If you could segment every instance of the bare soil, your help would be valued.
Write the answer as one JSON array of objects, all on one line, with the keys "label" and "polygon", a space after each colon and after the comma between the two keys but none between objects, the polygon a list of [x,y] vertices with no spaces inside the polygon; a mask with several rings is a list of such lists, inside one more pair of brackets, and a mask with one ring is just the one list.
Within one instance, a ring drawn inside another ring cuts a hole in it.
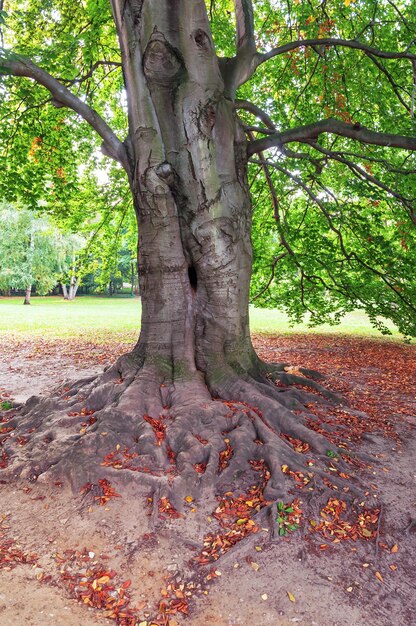
[{"label": "bare soil", "polygon": [[[309,626],[412,626],[416,609],[414,555],[416,551],[415,527],[407,528],[416,515],[416,437],[416,348],[393,342],[318,336],[256,337],[254,342],[262,358],[320,370],[328,376],[326,383],[332,390],[341,391],[353,407],[366,411],[372,424],[372,438],[382,452],[366,480],[381,509],[376,540],[327,542],[310,531],[308,520],[294,534],[270,540],[268,527],[248,537],[207,569],[191,562],[212,519],[198,501],[190,503],[186,519],[158,521],[148,516],[145,487],[139,493],[127,482],[117,485],[119,496],[101,505],[81,495],[74,494],[57,483],[0,484],[0,625],[29,625],[33,626],[115,624],[100,611],[70,597],[70,575],[99,570],[110,573],[117,590],[123,583],[131,596],[131,606],[138,607],[143,624],[156,614],[155,607],[171,593],[167,585],[173,580],[179,596],[189,591],[189,616],[173,613],[169,625],[214,626],[288,626],[294,624]],[[0,368],[0,399],[12,397],[19,403],[66,380],[98,372],[130,344],[94,345],[77,339],[70,343],[13,339],[3,346]],[[364,447],[371,454],[371,440]]]}]

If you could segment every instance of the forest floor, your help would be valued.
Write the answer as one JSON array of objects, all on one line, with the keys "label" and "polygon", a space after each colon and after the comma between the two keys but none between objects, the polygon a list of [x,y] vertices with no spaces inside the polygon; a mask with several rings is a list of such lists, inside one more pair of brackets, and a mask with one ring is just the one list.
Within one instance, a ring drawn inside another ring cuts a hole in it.
[{"label": "forest floor", "polygon": [[[169,626],[293,626],[412,626],[416,612],[416,580],[414,562],[416,551],[416,528],[408,524],[416,518],[416,347],[393,341],[316,335],[254,336],[254,343],[262,359],[320,370],[327,376],[325,386],[342,393],[352,407],[368,413],[368,428],[377,447],[379,462],[365,472],[365,482],[379,503],[376,527],[367,539],[352,540],[349,532],[332,533],[329,522],[325,535],[315,531],[324,518],[318,507],[316,520],[304,519],[298,531],[270,540],[268,528],[250,534],[209,567],[201,568],[193,559],[202,546],[201,537],[216,522],[198,501],[188,503],[186,519],[151,520],[146,507],[147,492],[122,481],[116,485],[118,496],[89,502],[82,494],[73,494],[59,483],[0,484],[0,623],[4,626],[81,626],[115,623],[111,615],[117,615],[120,624],[125,607],[138,611],[142,626],[149,626],[161,602],[169,609]],[[126,342],[96,343],[79,339],[65,340],[27,339],[16,337],[3,341],[0,369],[0,402],[23,402],[31,395],[43,392],[67,379],[98,372],[133,344]],[[333,508],[342,500],[342,494],[334,492]],[[367,441],[363,449],[371,454],[372,443]],[[303,496],[299,490],[300,508]]]}]

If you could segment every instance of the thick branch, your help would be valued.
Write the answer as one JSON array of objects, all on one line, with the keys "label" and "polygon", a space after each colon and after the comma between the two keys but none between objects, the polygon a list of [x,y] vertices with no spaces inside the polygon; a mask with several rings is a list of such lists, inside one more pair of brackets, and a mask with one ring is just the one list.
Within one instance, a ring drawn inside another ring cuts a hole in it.
[{"label": "thick branch", "polygon": [[252,1],[250,0],[234,0],[236,18],[237,38],[237,50],[238,50],[244,47],[249,47],[253,52],[256,48],[254,34],[254,19]]},{"label": "thick branch", "polygon": [[53,104],[58,107],[62,106],[71,108],[90,124],[103,140],[103,151],[109,156],[122,164],[125,169],[128,170],[128,163],[126,150],[124,145],[98,113],[71,92],[55,78],[35,64],[31,60],[21,56],[13,54],[8,51],[0,50],[0,74],[19,76],[30,78],[46,88],[51,94],[53,98]]},{"label": "thick branch", "polygon": [[400,148],[408,150],[416,150],[416,137],[405,136],[401,135],[373,131],[359,124],[351,124],[332,118],[312,124],[273,134],[251,142],[248,146],[248,152],[249,156],[273,147],[279,147],[292,142],[309,143],[316,142],[322,133],[328,133],[352,139],[362,143],[389,147]]},{"label": "thick branch", "polygon": [[220,66],[224,81],[230,97],[234,98],[235,93],[239,86],[248,81],[255,71],[256,65],[256,45],[254,31],[254,20],[252,0],[234,0],[236,23],[237,53],[235,57],[231,58],[219,59]]},{"label": "thick branch", "polygon": [[256,66],[266,61],[277,56],[298,48],[305,47],[310,47],[319,48],[321,46],[345,47],[360,50],[375,57],[390,59],[402,59],[402,58],[416,60],[416,54],[407,51],[401,52],[391,52],[383,51],[355,40],[347,40],[335,38],[317,38],[315,39],[309,39],[293,41],[273,49],[265,53],[257,55]]}]

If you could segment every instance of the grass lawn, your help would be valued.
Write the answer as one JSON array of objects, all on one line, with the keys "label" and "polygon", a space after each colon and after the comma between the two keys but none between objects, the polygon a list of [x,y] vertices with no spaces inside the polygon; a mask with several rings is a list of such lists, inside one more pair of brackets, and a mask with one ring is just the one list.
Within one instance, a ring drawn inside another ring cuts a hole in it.
[{"label": "grass lawn", "polygon": [[[98,297],[80,296],[70,303],[59,296],[54,297],[33,297],[31,306],[23,306],[23,298],[0,298],[0,335],[11,334],[42,336],[49,339],[74,337],[81,335],[85,338],[97,341],[107,341],[113,336],[121,339],[125,334],[137,335],[140,325],[141,304],[139,299],[128,297]],[[372,327],[366,315],[359,311],[347,314],[339,326],[324,325],[310,330],[306,324],[300,324],[290,327],[286,315],[276,309],[258,309],[251,307],[251,330],[255,333],[269,333],[273,334],[310,332],[323,334],[332,333],[377,337],[381,337],[381,333]],[[393,331],[393,337],[399,338],[400,334],[390,325]]]}]

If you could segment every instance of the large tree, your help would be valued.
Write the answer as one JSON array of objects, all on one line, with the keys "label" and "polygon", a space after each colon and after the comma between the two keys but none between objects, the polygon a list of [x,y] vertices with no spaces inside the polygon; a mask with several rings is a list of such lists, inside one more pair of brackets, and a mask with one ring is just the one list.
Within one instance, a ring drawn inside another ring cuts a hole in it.
[{"label": "large tree", "polygon": [[[46,133],[36,135],[32,145],[34,192],[42,187],[42,152],[51,172],[52,195],[66,189],[77,171],[69,156],[64,168],[55,162],[58,134],[70,153],[85,150],[78,123],[82,119],[100,136],[104,153],[119,164],[127,177],[137,219],[142,319],[140,337],[134,349],[100,377],[74,384],[63,397],[30,402],[13,423],[31,433],[29,443],[17,453],[8,438],[4,445],[13,473],[23,470],[36,477],[48,470],[71,477],[76,485],[103,474],[100,463],[107,452],[107,472],[131,467],[175,502],[205,486],[225,489],[238,478],[252,484],[255,462],[264,461],[270,474],[264,493],[268,499],[286,498],[285,468],[304,469],[304,458],[293,446],[294,438],[308,444],[317,455],[337,455],[337,447],[316,427],[304,404],[312,398],[292,384],[322,391],[312,372],[288,374],[282,365],[267,365],[258,358],[251,343],[248,312],[252,254],[251,238],[252,208],[248,179],[250,159],[262,168],[278,221],[282,219],[270,170],[278,170],[297,184],[303,198],[313,199],[326,217],[328,236],[339,242],[353,271],[357,259],[340,233],[341,210],[331,198],[338,190],[335,182],[319,188],[312,179],[334,163],[336,174],[342,164],[397,202],[400,219],[407,226],[415,221],[412,157],[416,144],[414,133],[415,7],[408,3],[376,2],[314,2],[166,0],[106,0],[80,2],[30,0],[20,13],[5,18],[15,32],[3,35],[14,46],[2,48],[0,59],[5,110],[24,99]],[[75,428],[82,408],[95,414],[79,435]],[[352,199],[357,213],[360,187],[341,196],[341,205]],[[127,95],[128,137],[121,138],[123,102]],[[112,90],[98,91],[121,68]],[[392,280],[387,271],[375,267],[388,288]],[[399,284],[392,287],[399,300],[407,298]],[[72,109],[78,117],[64,117],[63,107]],[[116,463],[117,451],[125,447],[127,455]],[[57,108],[45,121],[44,106]],[[13,176],[26,176],[17,162]],[[377,93],[383,80],[383,99]],[[53,139],[46,145],[48,128]]]}]

